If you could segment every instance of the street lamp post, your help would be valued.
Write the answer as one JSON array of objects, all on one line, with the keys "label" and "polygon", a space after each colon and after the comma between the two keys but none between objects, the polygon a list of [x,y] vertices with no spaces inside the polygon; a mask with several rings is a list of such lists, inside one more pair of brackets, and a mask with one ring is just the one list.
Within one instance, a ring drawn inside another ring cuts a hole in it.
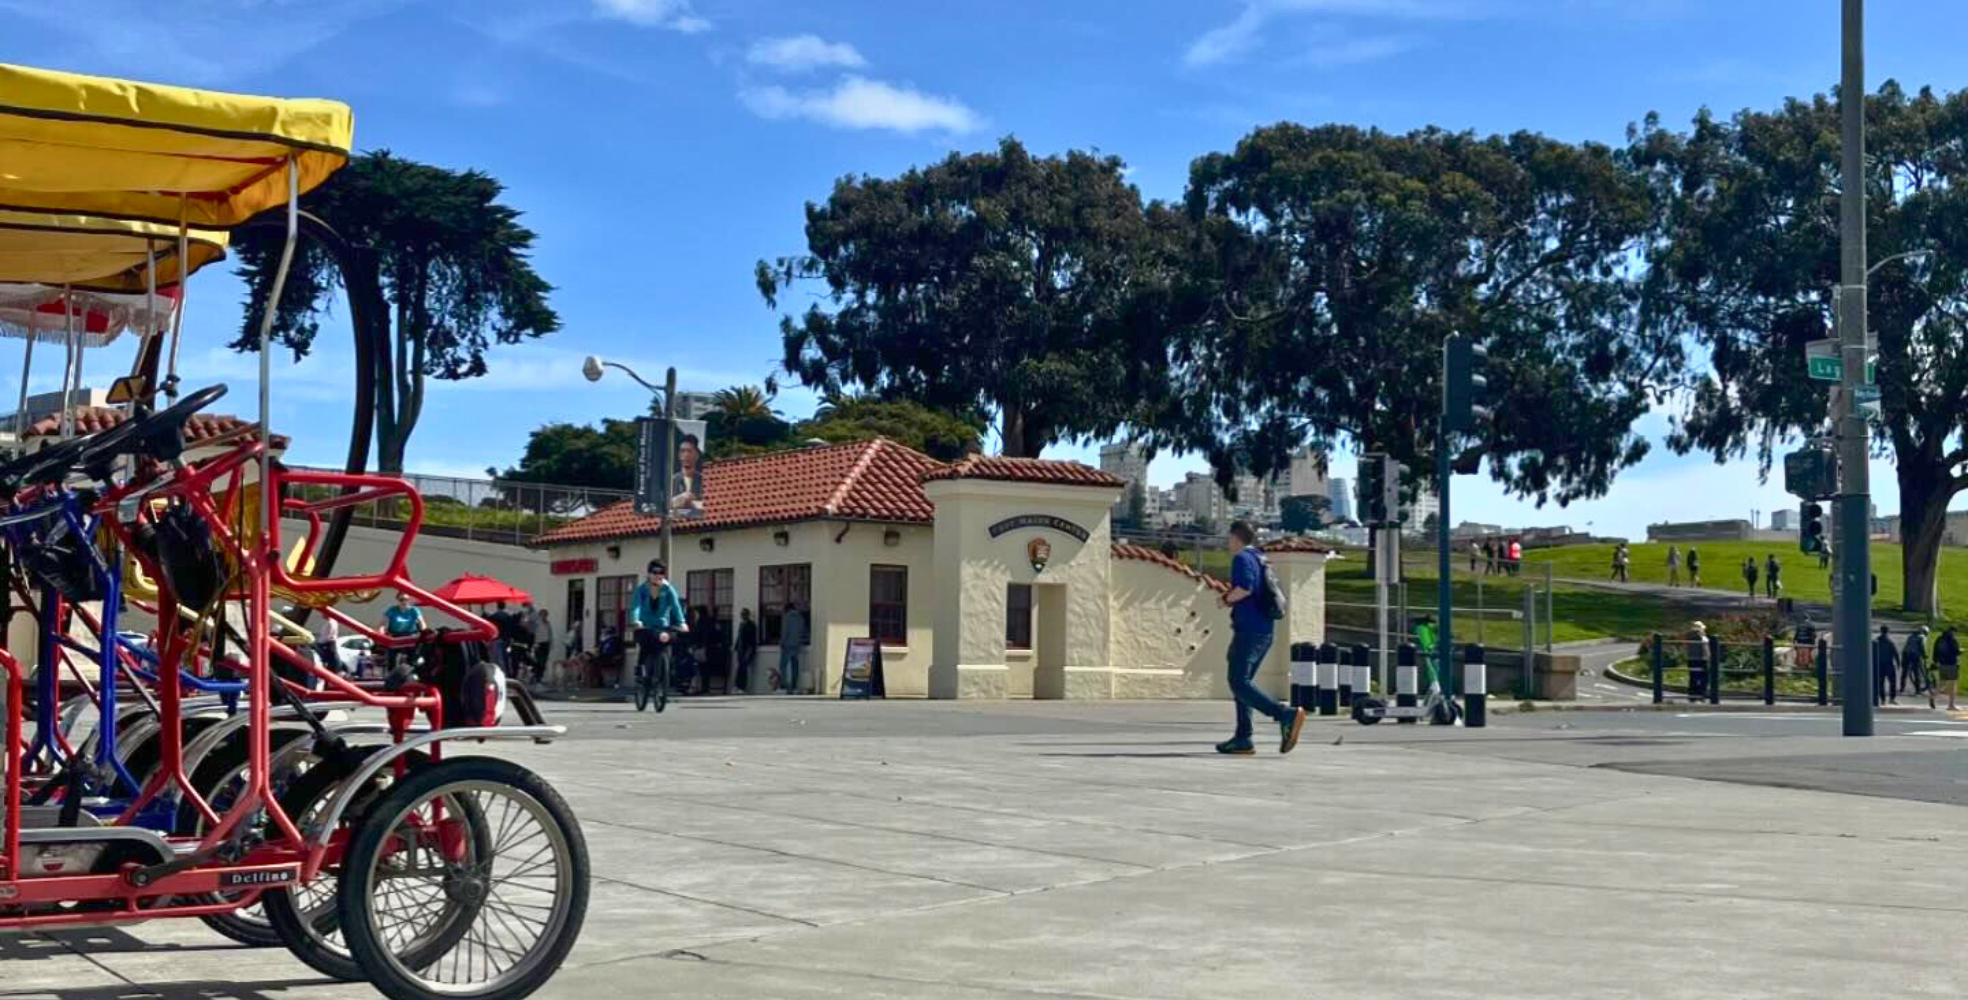
[{"label": "street lamp post", "polygon": [[[666,430],[674,426],[677,373],[674,367],[667,368],[663,387],[658,388],[628,366],[590,355],[584,359],[582,369],[584,377],[591,382],[597,382],[603,377],[605,368],[616,368],[647,389],[660,401],[663,424]],[[671,561],[672,545],[672,533],[671,522],[666,505],[660,528],[660,558],[667,568]],[[658,484],[667,492],[671,477],[672,449],[664,447],[658,450]]]},{"label": "street lamp post", "polygon": [[1856,400],[1857,390],[1864,384],[1868,352],[1866,206],[1864,175],[1865,149],[1864,0],[1843,0],[1842,77],[1839,96],[1842,123],[1841,282],[1837,316],[1842,365],[1840,398],[1834,415],[1838,437],[1840,478],[1838,486],[1835,551],[1838,555],[1836,630],[1842,664],[1843,732],[1847,737],[1873,735],[1870,593],[1868,430]]}]

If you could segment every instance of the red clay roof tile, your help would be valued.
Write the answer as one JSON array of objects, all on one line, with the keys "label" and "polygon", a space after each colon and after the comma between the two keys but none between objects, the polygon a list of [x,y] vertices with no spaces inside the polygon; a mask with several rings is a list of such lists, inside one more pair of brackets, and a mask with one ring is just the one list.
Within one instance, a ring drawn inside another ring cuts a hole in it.
[{"label": "red clay roof tile", "polygon": [[[922,475],[940,466],[934,459],[885,438],[724,460],[707,464],[704,469],[705,516],[697,519],[677,519],[672,530],[682,533],[819,519],[857,520],[896,523],[931,523],[934,511],[919,483]],[[533,545],[545,547],[658,535],[662,519],[636,514],[630,501],[624,501],[534,538]]]},{"label": "red clay roof tile", "polygon": [[972,455],[952,464],[942,466],[923,476],[923,481],[970,479],[1113,488],[1124,486],[1126,482],[1110,474],[1077,462],[1053,460]]},{"label": "red clay roof tile", "polygon": [[1120,559],[1147,562],[1169,569],[1195,580],[1215,591],[1226,592],[1230,589],[1227,583],[1217,578],[1203,574],[1155,550],[1144,547],[1117,542],[1112,548],[1113,558]]},{"label": "red clay roof tile", "polygon": [[[185,433],[186,443],[193,446],[250,425],[254,423],[232,415],[196,414],[187,421]],[[120,408],[85,406],[74,408],[75,431],[78,435],[99,433],[119,425],[126,419],[127,413]],[[27,427],[23,435],[28,438],[58,435],[61,431],[62,416],[57,414],[40,419]],[[275,434],[272,442],[276,449],[284,449],[289,443],[286,436]]]}]

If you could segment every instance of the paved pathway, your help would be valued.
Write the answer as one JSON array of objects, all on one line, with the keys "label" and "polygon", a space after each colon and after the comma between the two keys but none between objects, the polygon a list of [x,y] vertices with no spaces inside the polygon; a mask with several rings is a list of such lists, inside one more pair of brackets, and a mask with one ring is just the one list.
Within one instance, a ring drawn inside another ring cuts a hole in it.
[{"label": "paved pathway", "polygon": [[[1605,730],[1564,729],[1558,717],[1514,717],[1486,730],[1315,723],[1297,755],[1223,759],[1206,749],[1227,725],[1221,704],[1001,705],[715,699],[687,702],[659,718],[609,706],[555,706],[577,738],[517,753],[552,777],[583,817],[596,868],[594,907],[571,964],[541,997],[872,998],[943,1000],[1283,997],[1713,998],[1960,995],[1958,961],[1948,948],[1910,949],[1968,918],[1968,847],[1959,806],[1704,781],[1584,765],[1637,762],[1677,750]],[[0,996],[94,1000],[333,1000],[374,996],[366,987],[322,983],[281,952],[234,949],[195,926],[158,924],[133,929],[0,938]],[[1899,752],[1951,752],[1958,741],[1905,737]],[[1737,744],[1720,735],[1692,747],[1712,755]],[[1838,755],[1851,745],[1821,740],[1809,751]]]}]

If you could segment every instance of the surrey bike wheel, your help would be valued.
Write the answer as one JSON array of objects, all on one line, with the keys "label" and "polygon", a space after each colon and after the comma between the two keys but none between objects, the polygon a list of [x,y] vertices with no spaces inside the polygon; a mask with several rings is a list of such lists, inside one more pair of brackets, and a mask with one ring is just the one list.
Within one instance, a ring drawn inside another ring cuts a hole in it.
[{"label": "surrey bike wheel", "polygon": [[[581,931],[589,895],[589,861],[585,841],[570,807],[543,779],[521,766],[495,758],[463,757],[441,762],[401,783],[372,809],[348,850],[339,895],[345,939],[372,984],[393,1000],[520,1000],[543,986],[561,966]],[[469,919],[462,934],[446,932],[453,945],[436,957],[399,955],[388,942],[430,936],[433,903],[469,903]],[[483,825],[491,841],[482,851],[460,826]]]},{"label": "surrey bike wheel", "polygon": [[[243,732],[231,739],[202,764],[192,778],[193,787],[198,788],[215,811],[223,815],[245,786],[249,778],[246,738]],[[248,947],[277,947],[284,943],[258,902],[231,913],[209,915],[199,918],[206,926],[222,936]],[[187,836],[204,834],[205,823],[189,799],[180,797],[174,833]],[[271,735],[275,751],[304,734],[294,730],[279,730]],[[213,896],[207,901],[218,902],[227,897]]]},{"label": "surrey bike wheel", "polygon": [[[345,944],[337,900],[340,866],[325,866],[312,881],[289,888],[269,890],[261,896],[261,908],[280,943],[310,968],[328,977],[347,982],[363,981],[364,972]],[[316,760],[290,784],[280,798],[281,806],[296,824],[304,829],[319,816],[362,760],[383,748],[359,749],[340,759]],[[394,768],[384,768],[353,801],[343,817],[343,827],[351,829],[360,824],[395,781]],[[428,764],[428,757],[420,752],[409,754],[412,773]]]}]

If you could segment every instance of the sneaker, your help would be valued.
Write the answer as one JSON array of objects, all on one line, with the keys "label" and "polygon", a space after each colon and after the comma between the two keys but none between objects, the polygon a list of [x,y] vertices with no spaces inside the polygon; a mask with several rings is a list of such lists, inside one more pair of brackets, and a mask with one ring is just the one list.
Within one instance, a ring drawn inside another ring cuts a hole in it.
[{"label": "sneaker", "polygon": [[1292,716],[1281,724],[1282,737],[1280,747],[1280,754],[1290,753],[1296,746],[1303,726],[1307,717],[1306,711],[1302,708],[1294,709]]},{"label": "sneaker", "polygon": [[1215,745],[1215,749],[1219,754],[1230,755],[1252,755],[1256,752],[1254,746],[1249,738],[1233,738]]}]

